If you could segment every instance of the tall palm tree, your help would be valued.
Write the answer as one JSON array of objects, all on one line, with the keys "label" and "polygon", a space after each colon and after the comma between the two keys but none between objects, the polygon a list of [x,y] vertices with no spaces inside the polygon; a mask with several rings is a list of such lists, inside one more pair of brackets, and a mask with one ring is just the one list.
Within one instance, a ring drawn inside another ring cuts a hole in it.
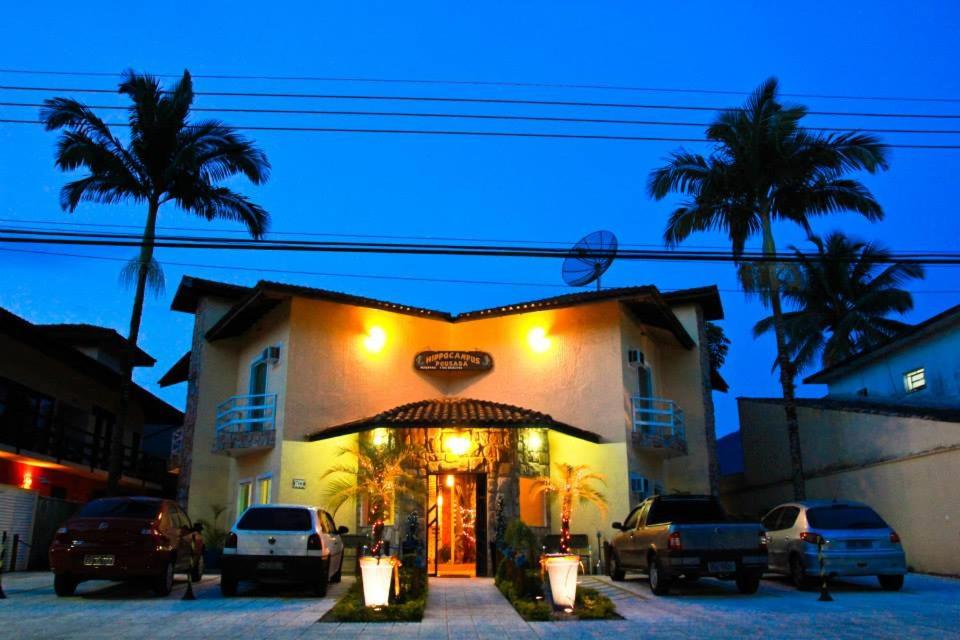
[{"label": "tall palm tree", "polygon": [[[783,324],[789,354],[794,367],[798,372],[816,364],[818,356],[822,367],[827,367],[890,338],[909,326],[888,316],[894,313],[904,313],[914,307],[910,292],[900,287],[909,281],[925,277],[923,266],[915,264],[890,263],[890,252],[877,244],[860,241],[839,232],[833,232],[824,239],[814,236],[810,238],[817,251],[814,255],[805,254],[795,246],[790,247],[798,262],[782,266],[780,274],[780,291],[786,305],[794,309],[783,313]],[[774,329],[774,320],[772,316],[759,321],[753,329],[757,337]]]},{"label": "tall palm tree", "polygon": [[574,509],[577,504],[593,504],[605,515],[608,503],[605,496],[593,485],[594,481],[606,485],[604,474],[592,472],[588,465],[573,465],[557,462],[556,467],[560,477],[543,476],[535,479],[530,490],[536,495],[551,493],[559,495],[560,499],[561,524],[560,553],[570,552],[570,525]]},{"label": "tall palm tree", "polygon": [[128,109],[128,135],[125,142],[88,107],[71,98],[46,99],[40,115],[48,130],[63,130],[57,142],[55,165],[65,172],[83,171],[81,176],[61,187],[60,206],[72,214],[81,202],[112,204],[131,202],[146,206],[146,218],[140,251],[124,272],[136,284],[128,335],[128,357],[124,360],[116,423],[110,445],[108,491],[117,492],[122,469],[122,444],[132,384],[133,354],[139,337],[145,293],[148,286],[160,287],[163,277],[154,255],[157,217],[162,206],[170,202],[207,220],[222,219],[242,222],[255,239],[265,234],[269,217],[265,210],[242,195],[218,184],[240,173],[256,185],[268,179],[270,165],[264,153],[230,127],[213,120],[190,122],[191,108],[194,96],[191,77],[188,72],[167,92],[156,78],[127,71],[118,90],[132,101]]},{"label": "tall palm tree", "polygon": [[[783,106],[777,99],[777,80],[768,79],[751,95],[744,107],[721,112],[705,133],[714,148],[708,157],[681,149],[672,153],[665,165],[651,172],[648,185],[649,194],[658,201],[674,191],[688,198],[670,216],[664,236],[668,246],[675,246],[696,232],[719,231],[728,234],[734,258],[739,259],[749,238],[761,236],[763,252],[770,260],[776,255],[774,222],[790,222],[810,231],[810,217],[851,210],[871,220],[881,220],[884,211],[865,186],[844,176],[853,171],[865,170],[871,173],[887,168],[885,147],[875,137],[858,133],[822,134],[806,130],[799,125],[807,110],[800,106]],[[794,388],[795,373],[789,358],[775,262],[768,262],[767,276],[791,457],[793,493],[798,500],[805,496],[805,491]]]},{"label": "tall palm tree", "polygon": [[327,507],[335,514],[344,504],[353,499],[366,499],[367,522],[371,524],[371,551],[379,556],[383,542],[383,532],[386,521],[398,495],[417,495],[422,493],[422,485],[412,467],[416,463],[414,450],[394,441],[393,437],[377,440],[361,434],[355,447],[340,448],[338,456],[347,456],[350,462],[334,464],[321,475],[320,480],[326,482],[323,494]]}]

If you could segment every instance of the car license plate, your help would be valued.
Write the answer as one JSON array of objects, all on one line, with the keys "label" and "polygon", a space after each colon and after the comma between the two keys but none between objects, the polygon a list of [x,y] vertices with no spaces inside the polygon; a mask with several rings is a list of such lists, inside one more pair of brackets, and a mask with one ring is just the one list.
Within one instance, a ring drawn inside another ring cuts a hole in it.
[{"label": "car license plate", "polygon": [[736,573],[736,562],[732,561],[716,561],[714,562],[708,562],[708,571],[711,573]]},{"label": "car license plate", "polygon": [[851,540],[847,542],[847,549],[868,549],[872,547],[871,541],[867,540]]},{"label": "car license plate", "polygon": [[115,562],[115,556],[111,555],[86,555],[83,562],[84,566],[114,566]]},{"label": "car license plate", "polygon": [[272,571],[279,571],[283,570],[283,563],[275,561],[262,561],[257,563],[257,567],[259,570]]}]

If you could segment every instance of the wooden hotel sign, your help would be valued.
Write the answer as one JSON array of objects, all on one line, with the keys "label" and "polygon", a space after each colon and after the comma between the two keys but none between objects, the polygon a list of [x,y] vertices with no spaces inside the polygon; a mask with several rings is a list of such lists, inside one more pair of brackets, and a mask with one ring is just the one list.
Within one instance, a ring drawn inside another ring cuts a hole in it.
[{"label": "wooden hotel sign", "polygon": [[416,370],[425,371],[483,371],[490,370],[493,365],[493,360],[490,354],[480,351],[424,351],[415,355],[414,366]]}]

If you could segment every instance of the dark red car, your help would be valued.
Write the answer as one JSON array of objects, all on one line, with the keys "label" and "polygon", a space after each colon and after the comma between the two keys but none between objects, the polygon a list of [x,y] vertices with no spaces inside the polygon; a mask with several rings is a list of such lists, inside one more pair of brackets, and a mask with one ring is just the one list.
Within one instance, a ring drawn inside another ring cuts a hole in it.
[{"label": "dark red car", "polygon": [[193,525],[182,509],[172,500],[144,497],[115,497],[95,500],[87,504],[58,530],[49,551],[50,565],[55,575],[55,591],[58,596],[71,596],[80,582],[87,580],[147,580],[158,595],[167,595],[172,590],[174,572],[189,572],[193,581],[199,581],[203,573],[203,542],[200,525]]}]

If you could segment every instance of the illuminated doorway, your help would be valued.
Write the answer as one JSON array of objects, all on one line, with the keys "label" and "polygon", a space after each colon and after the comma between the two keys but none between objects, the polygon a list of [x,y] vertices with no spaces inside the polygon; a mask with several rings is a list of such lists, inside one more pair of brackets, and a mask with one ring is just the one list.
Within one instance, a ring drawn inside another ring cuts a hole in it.
[{"label": "illuminated doorway", "polygon": [[442,473],[428,475],[427,560],[431,575],[453,577],[472,577],[486,574],[486,474],[475,474]]}]

